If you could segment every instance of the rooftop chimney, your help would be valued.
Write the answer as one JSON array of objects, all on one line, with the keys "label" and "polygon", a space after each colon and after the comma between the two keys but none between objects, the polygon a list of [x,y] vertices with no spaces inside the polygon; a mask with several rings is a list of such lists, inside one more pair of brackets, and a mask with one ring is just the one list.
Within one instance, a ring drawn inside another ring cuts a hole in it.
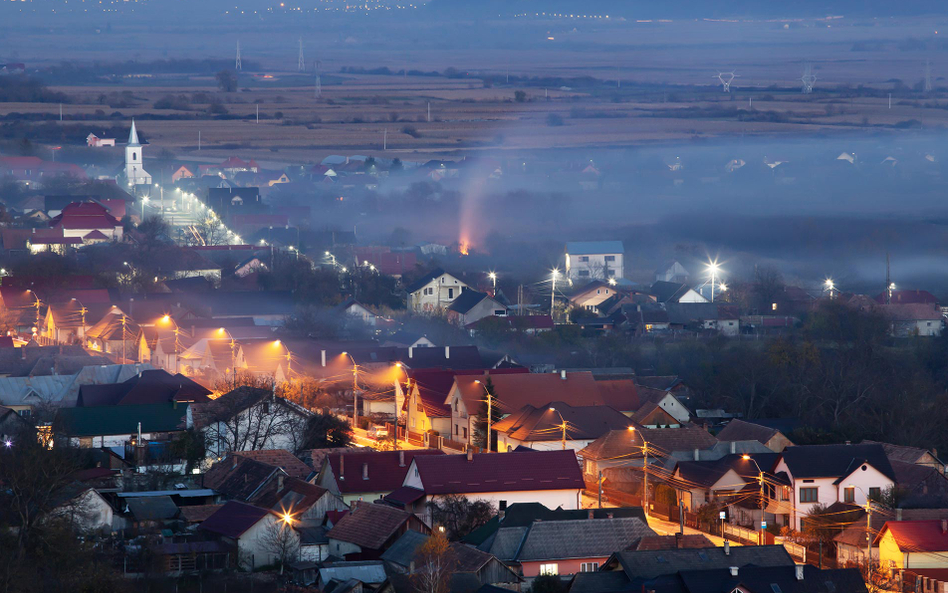
[{"label": "rooftop chimney", "polygon": [[676,532],[675,535],[675,545],[676,549],[681,549],[682,541],[683,534],[680,532]]},{"label": "rooftop chimney", "polygon": [[339,459],[339,480],[342,481],[345,479],[344,470],[344,455],[340,452]]},{"label": "rooftop chimney", "polygon": [[845,441],[846,446],[847,445],[851,445],[852,444],[850,440],[849,440]]},{"label": "rooftop chimney", "polygon": [[362,479],[364,480],[368,480],[369,478],[368,464],[363,462],[362,467]]},{"label": "rooftop chimney", "polygon": [[280,473],[277,477],[277,489],[278,491],[282,491],[284,487],[284,475]]},{"label": "rooftop chimney", "polygon": [[804,578],[804,566],[802,565],[796,565],[795,568],[796,579],[801,582]]},{"label": "rooftop chimney", "polygon": [[445,346],[445,358],[448,359],[450,358],[450,346]]},{"label": "rooftop chimney", "polygon": [[734,577],[738,576],[739,568],[736,566],[732,566],[729,568],[731,576],[735,576]]},{"label": "rooftop chimney", "polygon": [[472,463],[473,459],[473,449],[474,448],[470,447],[467,450],[467,461]]},{"label": "rooftop chimney", "polygon": [[897,508],[896,511],[896,521],[902,521],[902,508]]},{"label": "rooftop chimney", "polygon": [[588,509],[588,514],[587,518],[590,519],[594,519],[594,509]]},{"label": "rooftop chimney", "polygon": [[237,465],[237,457],[236,455],[232,455],[231,457],[232,461],[232,470],[236,469]]},{"label": "rooftop chimney", "polygon": [[725,540],[724,543],[723,549],[726,556],[729,556],[730,552],[730,548],[729,541]]},{"label": "rooftop chimney", "polygon": [[694,461],[700,461],[700,453],[698,448],[695,448],[694,451]]},{"label": "rooftop chimney", "polygon": [[405,459],[404,450],[399,450],[399,467],[404,467],[405,465]]},{"label": "rooftop chimney", "polygon": [[321,350],[321,365],[322,367],[326,367],[326,350]]},{"label": "rooftop chimney", "polygon": [[608,512],[607,514],[607,518],[609,519],[613,519],[614,517],[614,513],[612,512]]},{"label": "rooftop chimney", "polygon": [[732,454],[736,454],[736,441],[731,441],[730,444],[730,453]]},{"label": "rooftop chimney", "polygon": [[567,371],[565,370],[561,370],[560,373],[560,377],[562,380],[566,380],[567,376]]},{"label": "rooftop chimney", "polygon": [[413,357],[413,347],[411,346],[409,346],[408,351],[408,355],[409,359],[412,359]]}]

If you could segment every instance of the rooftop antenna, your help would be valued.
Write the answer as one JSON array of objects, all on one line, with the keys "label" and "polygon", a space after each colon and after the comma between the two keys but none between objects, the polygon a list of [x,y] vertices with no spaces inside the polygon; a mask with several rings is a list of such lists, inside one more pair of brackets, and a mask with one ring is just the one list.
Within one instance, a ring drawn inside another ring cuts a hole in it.
[{"label": "rooftop antenna", "polygon": [[236,46],[236,53],[235,68],[238,72],[242,70],[242,66],[239,39]]},{"label": "rooftop antenna", "polygon": [[813,73],[811,64],[808,62],[804,62],[804,72],[800,80],[803,84],[802,90],[803,94],[808,94],[812,93],[814,85],[817,79],[816,75]]},{"label": "rooftop antenna", "polygon": [[315,66],[316,75],[315,80],[315,96],[317,99],[321,97],[321,80],[320,71],[321,61],[317,60],[316,59]]},{"label": "rooftop antenna", "polygon": [[305,65],[302,40],[300,37],[298,41],[299,43],[298,71],[302,72],[305,71]]},{"label": "rooftop antenna", "polygon": [[926,60],[925,65],[924,92],[928,93],[932,91],[932,82],[931,65],[930,60]]},{"label": "rooftop antenna", "polygon": [[730,86],[732,82],[737,76],[732,70],[731,72],[719,72],[716,77],[721,83],[723,88],[723,92],[728,93],[730,92]]}]

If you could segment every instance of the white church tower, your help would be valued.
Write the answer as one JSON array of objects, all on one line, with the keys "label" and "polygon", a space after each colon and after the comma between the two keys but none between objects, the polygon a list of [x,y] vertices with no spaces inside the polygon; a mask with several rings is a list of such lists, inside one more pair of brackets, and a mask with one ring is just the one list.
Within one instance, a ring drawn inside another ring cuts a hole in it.
[{"label": "white church tower", "polygon": [[140,143],[135,123],[133,118],[127,145],[125,151],[125,176],[130,186],[141,185],[151,185],[152,181],[152,177],[143,167],[143,148]]}]

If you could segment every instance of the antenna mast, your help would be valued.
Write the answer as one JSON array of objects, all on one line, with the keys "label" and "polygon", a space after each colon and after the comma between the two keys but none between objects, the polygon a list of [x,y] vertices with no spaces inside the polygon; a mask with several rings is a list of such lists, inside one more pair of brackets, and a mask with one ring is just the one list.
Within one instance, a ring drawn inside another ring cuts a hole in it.
[{"label": "antenna mast", "polygon": [[242,70],[241,54],[240,49],[240,45],[239,40],[237,41],[236,52],[235,68],[238,72]]},{"label": "antenna mast", "polygon": [[932,80],[931,65],[930,60],[926,60],[925,67],[924,90],[927,93],[931,92],[933,88],[932,85]]},{"label": "antenna mast", "polygon": [[299,48],[298,67],[298,71],[303,72],[305,69],[305,65],[302,40],[303,39],[299,38]]}]

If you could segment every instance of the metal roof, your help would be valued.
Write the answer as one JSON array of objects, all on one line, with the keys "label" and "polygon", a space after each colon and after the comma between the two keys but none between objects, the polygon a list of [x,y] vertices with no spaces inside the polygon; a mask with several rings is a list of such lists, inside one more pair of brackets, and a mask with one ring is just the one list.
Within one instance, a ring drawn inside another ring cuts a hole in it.
[{"label": "metal roof", "polygon": [[137,364],[133,365],[105,365],[87,366],[75,374],[67,375],[53,375],[26,377],[0,377],[0,405],[10,406],[19,405],[34,405],[40,403],[52,403],[67,407],[75,405],[80,386],[120,383],[136,375],[141,371],[155,369],[151,364]]}]

